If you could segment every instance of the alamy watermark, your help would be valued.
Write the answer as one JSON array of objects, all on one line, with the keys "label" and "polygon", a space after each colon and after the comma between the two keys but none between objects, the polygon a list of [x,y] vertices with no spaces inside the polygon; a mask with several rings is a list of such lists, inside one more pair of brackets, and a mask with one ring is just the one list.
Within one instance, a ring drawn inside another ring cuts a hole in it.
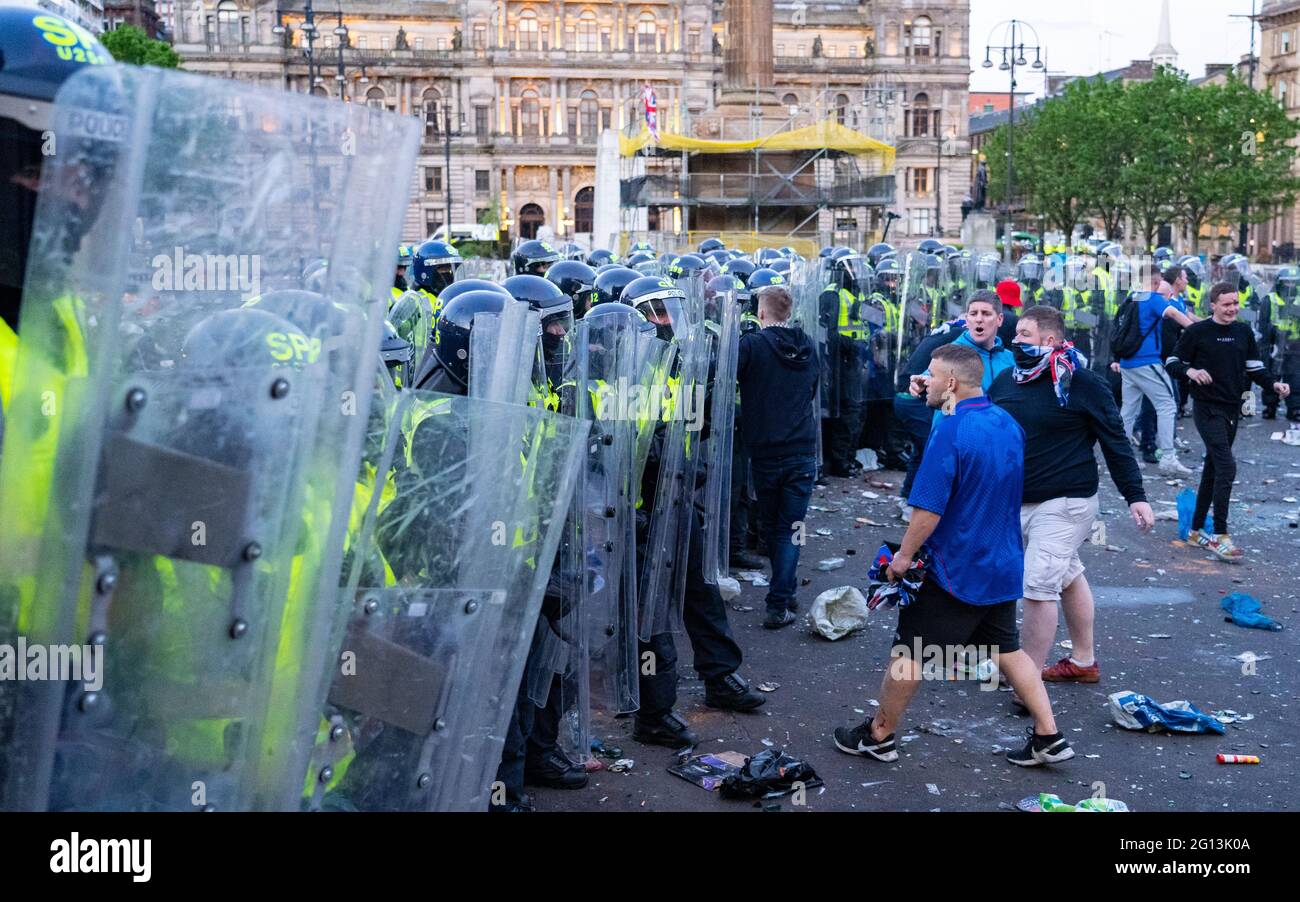
[{"label": "alamy watermark", "polygon": [[996,657],[1000,651],[997,646],[962,644],[950,645],[922,644],[920,637],[914,637],[910,646],[902,643],[895,644],[890,651],[891,663],[907,657],[921,666],[921,680],[963,680],[980,682],[979,691],[994,692],[999,686],[999,670],[996,664]]},{"label": "alamy watermark", "polygon": [[693,390],[685,392],[657,383],[648,387],[638,383],[631,383],[624,377],[620,377],[615,384],[603,384],[596,391],[596,405],[602,420],[640,421],[657,420],[685,420],[688,431],[697,432],[702,429],[706,400],[706,388],[702,385],[695,386]]},{"label": "alamy watermark", "polygon": [[171,254],[157,254],[152,259],[153,275],[151,283],[154,290],[161,292],[194,291],[238,291],[250,297],[260,294],[261,256],[256,254],[209,254],[187,253],[183,247],[177,245]]},{"label": "alamy watermark", "polygon": [[15,645],[0,644],[0,681],[38,681],[81,682],[88,691],[99,691],[103,684],[103,659],[104,647],[100,645],[47,645],[36,643],[29,644],[25,636],[19,636]]}]

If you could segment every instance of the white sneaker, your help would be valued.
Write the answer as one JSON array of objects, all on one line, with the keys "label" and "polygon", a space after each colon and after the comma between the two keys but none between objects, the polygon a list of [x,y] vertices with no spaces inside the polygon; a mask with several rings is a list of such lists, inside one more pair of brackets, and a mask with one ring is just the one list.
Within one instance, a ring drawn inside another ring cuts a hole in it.
[{"label": "white sneaker", "polygon": [[899,517],[904,524],[910,524],[913,510],[911,506],[910,506],[905,503],[900,504]]},{"label": "white sneaker", "polygon": [[1175,453],[1170,453],[1161,456],[1158,466],[1159,472],[1164,474],[1191,475],[1194,471],[1180,463]]}]

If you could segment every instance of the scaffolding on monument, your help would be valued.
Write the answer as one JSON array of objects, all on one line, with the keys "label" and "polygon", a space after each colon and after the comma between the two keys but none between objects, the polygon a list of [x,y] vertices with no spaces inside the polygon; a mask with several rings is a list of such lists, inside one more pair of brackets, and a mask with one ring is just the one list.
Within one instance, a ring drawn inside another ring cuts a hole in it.
[{"label": "scaffolding on monument", "polygon": [[882,226],[884,209],[894,201],[894,147],[867,133],[888,131],[866,96],[854,103],[844,90],[828,89],[799,106],[775,106],[755,101],[739,115],[713,110],[692,116],[686,110],[667,110],[656,140],[633,100],[619,137],[620,169],[620,222],[624,236],[654,236],[656,245],[695,243],[691,237],[696,232],[748,233],[755,244],[783,244],[795,239],[824,243],[862,244]]}]

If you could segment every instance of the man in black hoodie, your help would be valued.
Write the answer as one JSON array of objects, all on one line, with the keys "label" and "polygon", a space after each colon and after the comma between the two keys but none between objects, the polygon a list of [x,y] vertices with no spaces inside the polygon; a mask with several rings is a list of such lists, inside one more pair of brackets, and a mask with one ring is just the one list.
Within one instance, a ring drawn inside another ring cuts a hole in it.
[{"label": "man in black hoodie", "polygon": [[772,574],[764,626],[773,630],[795,622],[796,571],[800,547],[804,541],[804,522],[816,475],[817,412],[814,408],[814,394],[820,371],[812,340],[800,329],[789,324],[793,298],[783,286],[769,286],[757,294],[760,331],[743,334],[739,347],[737,375],[741,398],[742,435],[750,456],[760,527],[766,539]]}]

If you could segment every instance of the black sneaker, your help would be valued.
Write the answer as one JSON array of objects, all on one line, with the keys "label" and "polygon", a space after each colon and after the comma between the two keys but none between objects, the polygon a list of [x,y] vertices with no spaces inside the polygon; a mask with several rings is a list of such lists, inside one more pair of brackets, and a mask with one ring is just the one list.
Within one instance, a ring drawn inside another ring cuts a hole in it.
[{"label": "black sneaker", "polygon": [[689,729],[686,721],[673,711],[659,717],[647,718],[636,716],[633,739],[643,744],[658,745],[674,749],[686,748],[698,744],[698,736]]},{"label": "black sneaker", "polygon": [[560,789],[582,789],[588,784],[588,775],[582,767],[576,765],[557,749],[553,749],[537,760],[526,760],[524,778],[525,784]]},{"label": "black sneaker", "polygon": [[727,709],[743,712],[751,711],[763,705],[766,700],[765,696],[749,687],[746,681],[734,672],[713,683],[706,683],[705,702],[708,707]]},{"label": "black sneaker", "polygon": [[1029,727],[1026,732],[1029,739],[1024,748],[1018,751],[1007,752],[1006,758],[1009,762],[1024,767],[1031,767],[1049,763],[1057,763],[1074,758],[1074,751],[1060,732],[1047,737],[1036,734],[1033,727]]},{"label": "black sneaker", "polygon": [[1277,407],[1266,407],[1262,415],[1263,420],[1275,420],[1277,416]]},{"label": "black sneaker", "polygon": [[1159,458],[1154,451],[1142,451],[1142,457],[1143,461],[1149,464],[1159,464]]},{"label": "black sneaker", "polygon": [[788,610],[780,610],[782,611],[769,612],[763,623],[763,628],[771,630],[779,629],[796,622],[798,618],[794,613]]},{"label": "black sneaker", "polygon": [[898,761],[898,755],[895,740],[895,734],[891,733],[883,740],[875,740],[871,735],[870,729],[872,721],[870,719],[855,728],[837,727],[832,734],[836,747],[841,751],[851,755],[871,758],[875,760],[888,763]]}]

